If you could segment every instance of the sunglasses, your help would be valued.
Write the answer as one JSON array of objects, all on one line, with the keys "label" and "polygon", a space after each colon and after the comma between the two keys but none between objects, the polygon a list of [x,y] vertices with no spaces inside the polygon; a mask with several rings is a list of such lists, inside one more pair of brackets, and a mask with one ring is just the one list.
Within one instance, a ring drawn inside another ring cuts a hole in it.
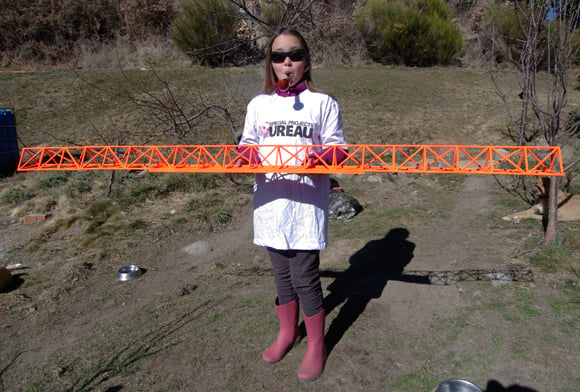
[{"label": "sunglasses", "polygon": [[305,49],[297,49],[287,52],[271,52],[270,58],[272,63],[283,63],[288,56],[292,62],[297,62],[302,61],[306,58],[306,53]]}]

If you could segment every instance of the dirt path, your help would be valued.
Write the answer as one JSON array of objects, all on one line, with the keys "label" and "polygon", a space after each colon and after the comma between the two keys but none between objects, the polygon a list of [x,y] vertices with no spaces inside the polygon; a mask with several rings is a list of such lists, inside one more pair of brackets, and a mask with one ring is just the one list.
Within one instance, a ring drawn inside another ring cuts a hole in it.
[{"label": "dirt path", "polygon": [[465,176],[462,190],[453,194],[454,206],[448,218],[432,222],[430,227],[424,232],[420,233],[422,238],[418,240],[420,244],[417,248],[414,258],[418,268],[447,269],[482,269],[503,268],[507,256],[502,246],[489,246],[496,241],[501,239],[501,235],[495,235],[488,225],[486,218],[493,207],[490,203],[490,191],[496,189],[497,185],[491,176]]},{"label": "dirt path", "polygon": [[487,213],[490,187],[494,186],[493,180],[485,176],[470,176],[465,178],[462,190],[453,194],[454,206],[448,217],[430,222],[429,227],[419,228],[409,238],[415,245],[412,260],[406,268],[407,271],[416,271],[419,276],[431,275],[428,284],[418,284],[396,281],[390,282],[381,300],[389,305],[389,310],[396,325],[417,334],[425,333],[425,326],[428,326],[435,315],[443,317],[453,316],[457,307],[463,303],[458,287],[453,282],[455,276],[465,270],[484,269],[501,269],[505,260],[505,255],[501,255],[499,248],[490,247],[489,229],[482,223],[482,216]]},{"label": "dirt path", "polygon": [[[489,176],[466,176],[461,191],[448,193],[453,207],[446,217],[431,220],[427,226],[409,228],[409,237],[402,241],[395,241],[390,244],[397,247],[408,246],[410,254],[401,257],[411,259],[404,262],[404,272],[388,271],[384,277],[376,278],[376,269],[371,273],[375,276],[364,283],[372,287],[371,294],[348,298],[329,315],[330,328],[327,337],[335,345],[328,363],[325,379],[334,379],[349,370],[344,365],[352,362],[353,356],[359,357],[359,349],[349,336],[381,335],[392,344],[405,347],[403,356],[388,358],[389,368],[384,370],[386,377],[396,377],[411,371],[421,372],[434,366],[432,355],[426,352],[423,358],[417,360],[424,343],[418,342],[433,333],[433,321],[439,319],[444,320],[455,317],[461,309],[469,304],[469,299],[462,295],[473,282],[457,285],[462,275],[465,280],[465,271],[480,270],[483,275],[487,275],[486,271],[501,270],[509,267],[510,260],[500,234],[495,234],[486,226],[484,217],[489,213],[489,194],[496,184]],[[354,274],[352,281],[364,279],[364,273]],[[328,291],[326,300],[333,299],[333,291]],[[388,254],[377,251],[382,257],[381,263]],[[449,376],[460,377],[461,375],[450,372]],[[336,280],[330,280],[329,286],[336,284]],[[350,385],[356,391],[360,385]],[[391,249],[388,243],[383,249]],[[388,349],[384,355],[390,356]]]}]

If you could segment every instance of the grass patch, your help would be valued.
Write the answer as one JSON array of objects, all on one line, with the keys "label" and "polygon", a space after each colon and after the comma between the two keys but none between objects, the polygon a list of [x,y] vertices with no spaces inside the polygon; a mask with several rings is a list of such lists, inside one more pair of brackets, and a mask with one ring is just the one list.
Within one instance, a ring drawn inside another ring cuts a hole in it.
[{"label": "grass patch", "polygon": [[[352,221],[329,220],[329,236],[332,238],[347,238],[365,240],[372,238],[383,238],[388,231],[390,222],[396,221],[399,216],[396,210],[388,210],[378,211],[371,209],[367,206],[357,217],[356,222]],[[353,225],[357,225],[357,230],[353,232]]]},{"label": "grass patch", "polygon": [[232,212],[225,206],[225,202],[222,198],[222,194],[216,192],[212,192],[201,198],[190,199],[186,204],[186,210],[192,213],[195,219],[214,230],[218,227],[226,225],[232,220]]},{"label": "grass patch", "polygon": [[97,232],[114,213],[118,211],[119,207],[115,206],[109,201],[105,200],[101,200],[94,203],[89,206],[85,211],[81,219],[85,220],[89,222],[89,226],[86,228],[85,233],[90,234],[98,233]]},{"label": "grass patch", "polygon": [[580,316],[580,288],[577,282],[567,282],[564,287],[562,292],[551,296],[548,299],[550,306],[556,317],[560,320],[559,325],[560,330],[567,334],[574,334],[577,330],[577,321]]},{"label": "grass patch", "polygon": [[[363,211],[350,221],[338,220],[329,220],[329,235],[333,238],[348,238],[366,241],[384,237],[390,229],[397,227],[426,227],[433,220],[450,216],[454,207],[450,198],[440,196],[454,191],[461,188],[464,178],[445,175],[434,175],[401,188],[397,188],[387,193],[375,190],[375,184],[353,186],[347,183],[343,190],[355,196],[378,193],[381,197],[375,197],[363,204]],[[399,202],[400,193],[406,193],[404,203]]]},{"label": "grass patch", "polygon": [[182,229],[188,222],[185,218],[177,218],[170,221],[164,221],[154,225],[154,230],[157,234],[159,238],[166,238]]},{"label": "grass patch", "polygon": [[62,277],[64,281],[72,283],[79,281],[86,280],[90,276],[90,272],[92,268],[92,264],[87,262],[78,262],[65,265],[62,273]]},{"label": "grass patch", "polygon": [[[533,292],[524,286],[511,286],[499,287],[489,294],[489,300],[485,306],[490,310],[500,315],[506,322],[525,325],[532,322],[537,317],[541,314],[537,304],[537,299],[533,297]],[[506,302],[504,298],[511,298],[510,302]]]},{"label": "grass patch", "polygon": [[397,377],[389,383],[388,388],[389,391],[407,391],[428,392],[433,390],[433,386],[437,386],[438,382],[433,376],[429,376],[424,374],[419,374],[416,373],[412,374],[407,374]]},{"label": "grass patch", "polygon": [[472,308],[461,308],[458,315],[452,318],[443,318],[439,316],[435,316],[432,324],[436,336],[438,337],[435,341],[436,345],[443,348],[448,347],[456,342],[459,335],[465,331],[470,325],[469,319],[474,310]]},{"label": "grass patch", "polygon": [[76,175],[69,179],[63,189],[63,193],[67,196],[73,200],[83,195],[88,194],[92,191],[93,187],[92,183],[94,182],[96,177],[94,172],[79,172],[81,173],[76,173]]},{"label": "grass patch", "polygon": [[200,193],[224,187],[224,182],[221,176],[209,174],[189,173],[150,173],[143,178],[131,176],[125,176],[117,181],[111,195],[111,199],[123,206],[130,206],[136,204],[141,204],[148,200],[153,200],[166,198],[172,194],[178,193]]},{"label": "grass patch", "polygon": [[49,189],[59,187],[68,182],[68,176],[66,172],[55,172],[41,178],[35,186],[39,189]]},{"label": "grass patch", "polygon": [[553,243],[544,246],[541,251],[531,257],[530,260],[533,265],[539,268],[544,272],[554,272],[564,270],[577,269],[578,265],[578,260],[574,258],[572,250],[568,244],[557,243]]},{"label": "grass patch", "polygon": [[5,190],[0,195],[0,203],[5,204],[18,204],[31,199],[35,197],[37,194],[31,191],[22,189],[22,187],[16,186],[12,186]]},{"label": "grass patch", "polygon": [[196,173],[168,173],[166,174],[158,174],[157,176],[160,184],[156,196],[165,196],[175,192],[203,192],[219,188],[223,186],[222,176],[216,174]]}]

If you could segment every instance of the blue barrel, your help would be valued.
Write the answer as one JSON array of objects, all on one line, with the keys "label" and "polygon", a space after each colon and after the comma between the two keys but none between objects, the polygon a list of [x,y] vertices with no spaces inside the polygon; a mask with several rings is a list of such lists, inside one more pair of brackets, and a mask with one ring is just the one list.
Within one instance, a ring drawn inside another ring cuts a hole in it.
[{"label": "blue barrel", "polygon": [[0,177],[7,177],[12,175],[15,171],[18,165],[19,159],[19,150],[16,130],[15,119],[12,109],[0,109]]}]

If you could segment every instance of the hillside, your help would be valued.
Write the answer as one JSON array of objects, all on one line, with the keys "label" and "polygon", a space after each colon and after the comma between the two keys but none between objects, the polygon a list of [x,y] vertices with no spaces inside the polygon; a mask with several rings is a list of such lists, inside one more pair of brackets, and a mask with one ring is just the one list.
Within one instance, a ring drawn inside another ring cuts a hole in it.
[{"label": "hillside", "polygon": [[[323,252],[321,269],[327,315],[326,341],[330,351],[324,375],[312,384],[298,383],[295,374],[305,348],[304,341],[281,362],[270,367],[261,362],[260,353],[276,336],[273,281],[264,250],[251,245],[252,176],[90,172],[31,172],[0,179],[0,265],[22,264],[9,291],[0,294],[0,328],[4,340],[0,353],[0,384],[2,391],[299,391],[430,391],[447,378],[465,378],[490,391],[575,391],[580,381],[576,371],[580,350],[576,332],[580,315],[578,281],[580,239],[578,221],[560,224],[561,244],[544,249],[539,221],[505,222],[501,216],[527,208],[526,203],[499,187],[509,180],[483,176],[379,174],[339,177],[341,188],[358,199],[365,209],[352,220],[330,222],[330,247]],[[231,130],[219,115],[208,116],[181,140],[170,132],[161,134],[163,120],[151,117],[132,97],[146,98],[170,89],[184,99],[201,94],[207,101],[227,105],[240,128],[245,104],[261,87],[261,67],[221,70],[171,67],[139,71],[47,71],[0,76],[0,107],[14,107],[22,144],[33,146],[123,140],[129,143],[173,141],[230,143]],[[437,68],[423,69],[371,66],[354,68],[340,67],[314,69],[316,84],[338,97],[343,113],[349,143],[433,143],[490,144],[505,143],[506,114],[485,73],[471,69]],[[140,279],[121,283],[114,280],[120,267],[135,263],[146,271]],[[509,71],[498,75],[517,104],[518,82]],[[46,214],[46,219],[33,225],[22,222],[29,213]],[[573,90],[569,102],[579,103],[580,91]]]}]

